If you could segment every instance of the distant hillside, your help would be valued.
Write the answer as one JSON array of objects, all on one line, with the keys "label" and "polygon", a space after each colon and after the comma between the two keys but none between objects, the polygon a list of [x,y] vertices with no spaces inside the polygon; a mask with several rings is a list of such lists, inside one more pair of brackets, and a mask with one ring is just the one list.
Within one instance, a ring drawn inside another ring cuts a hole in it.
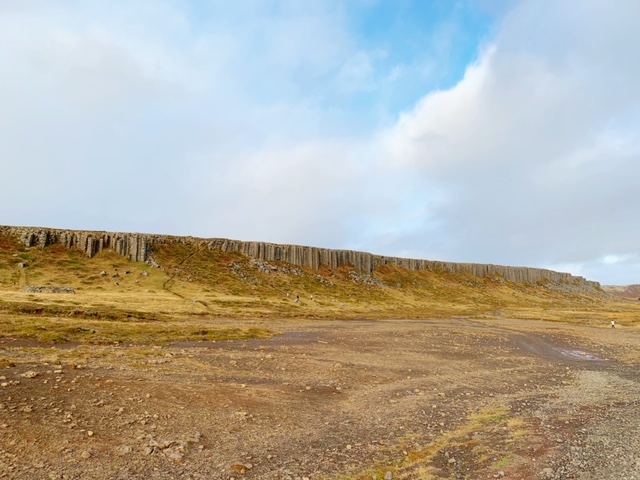
[{"label": "distant hillside", "polygon": [[604,286],[602,287],[604,291],[613,295],[617,296],[621,298],[630,299],[640,299],[640,285],[630,285],[626,286]]},{"label": "distant hillside", "polygon": [[154,253],[160,245],[184,245],[197,250],[205,249],[230,253],[239,253],[260,261],[274,262],[283,262],[316,270],[325,267],[332,269],[350,266],[363,273],[370,274],[382,267],[392,266],[414,271],[444,271],[452,273],[466,273],[479,278],[497,276],[507,281],[534,284],[551,284],[560,289],[589,292],[594,289],[600,289],[599,283],[566,273],[537,268],[517,267],[486,264],[457,263],[383,256],[348,250],[339,250],[293,245],[283,245],[261,242],[246,242],[224,239],[205,239],[132,233],[121,233],[65,230],[31,227],[16,227],[0,226],[0,234],[16,238],[26,247],[37,246],[42,247],[58,244],[82,250],[87,256],[91,257],[104,250],[114,251],[134,261],[154,262]]},{"label": "distant hillside", "polygon": [[[183,323],[200,325],[213,319],[252,318],[445,318],[455,316],[478,318],[508,317],[527,319],[603,323],[612,310],[611,297],[595,282],[548,270],[424,261],[377,256],[367,253],[226,240],[98,232],[84,232],[0,226],[0,318],[4,315],[8,330],[15,316],[41,319],[29,327],[37,337],[61,330],[66,339],[84,335],[88,324],[106,336],[106,327],[100,322],[113,321],[122,322],[118,328],[128,331],[131,321],[141,322],[150,330],[163,331],[165,321],[180,329]],[[616,319],[620,321],[627,309],[635,319],[637,302],[621,300],[624,304],[616,305]],[[82,323],[75,330],[68,326],[68,317]]]}]

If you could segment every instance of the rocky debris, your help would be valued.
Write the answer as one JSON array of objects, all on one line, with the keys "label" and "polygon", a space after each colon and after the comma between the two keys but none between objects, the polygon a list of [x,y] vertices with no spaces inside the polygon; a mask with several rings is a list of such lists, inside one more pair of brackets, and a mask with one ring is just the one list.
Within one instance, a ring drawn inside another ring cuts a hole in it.
[{"label": "rocky debris", "polygon": [[351,280],[355,283],[366,285],[383,286],[385,284],[380,280],[376,278],[371,275],[359,272],[353,271],[349,271],[348,274]]},{"label": "rocky debris", "polygon": [[256,285],[259,283],[257,278],[247,274],[243,269],[243,265],[239,262],[234,262],[229,265],[232,273],[242,280],[250,284]]},{"label": "rocky debris", "polygon": [[74,294],[76,293],[74,289],[70,287],[66,286],[24,286],[23,291],[30,293],[57,293]]},{"label": "rocky debris", "polygon": [[145,263],[150,266],[154,268],[161,268],[161,267],[151,255],[148,255],[148,256]]},{"label": "rocky debris", "polygon": [[20,381],[14,380],[10,380],[8,381],[1,381],[0,383],[0,387],[4,387],[15,386],[20,384]]},{"label": "rocky debris", "polygon": [[334,282],[320,275],[315,274],[311,277],[316,280],[320,283],[325,284],[330,286],[334,286]]},{"label": "rocky debris", "polygon": [[558,462],[555,468],[545,467],[538,476],[542,479],[557,480],[568,478],[579,478],[583,480],[599,480],[605,478],[628,479],[640,479],[640,401],[631,401],[617,404],[608,410],[593,415],[592,421],[597,420],[581,430],[567,442],[563,442],[563,456]]},{"label": "rocky debris", "polygon": [[299,268],[288,265],[280,265],[280,266],[271,264],[266,261],[262,260],[252,259],[250,263],[253,267],[255,267],[260,271],[264,273],[270,273],[275,272],[298,276],[303,275],[303,271]]},{"label": "rocky debris", "polygon": [[21,262],[16,265],[20,268],[24,268],[28,267],[28,263],[26,262]]}]

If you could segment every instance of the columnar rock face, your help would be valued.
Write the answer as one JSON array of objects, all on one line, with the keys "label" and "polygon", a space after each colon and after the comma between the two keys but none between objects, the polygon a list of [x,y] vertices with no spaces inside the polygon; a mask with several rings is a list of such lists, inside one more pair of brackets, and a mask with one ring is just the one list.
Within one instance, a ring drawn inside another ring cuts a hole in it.
[{"label": "columnar rock face", "polygon": [[566,273],[537,268],[503,266],[486,264],[456,263],[382,256],[349,250],[338,250],[292,245],[285,245],[260,242],[248,242],[225,239],[201,239],[197,238],[125,233],[75,231],[41,228],[0,226],[0,234],[18,237],[24,245],[43,247],[53,244],[61,244],[68,248],[78,248],[90,257],[103,250],[112,250],[134,261],[146,261],[154,244],[179,243],[192,246],[227,252],[236,252],[258,260],[269,261],[282,261],[301,266],[318,269],[322,264],[332,269],[347,265],[364,272],[371,273],[379,266],[391,265],[413,270],[440,270],[456,273],[465,272],[480,278],[487,276],[499,275],[508,281],[524,283],[534,283],[545,281],[583,288],[601,288],[599,283]]},{"label": "columnar rock face", "polygon": [[61,244],[68,248],[76,248],[83,251],[87,256],[91,257],[103,250],[112,250],[134,261],[146,261],[148,244],[145,236],[139,234],[61,230],[42,228],[16,227],[0,227],[0,233],[18,237],[23,244],[30,247],[35,246],[42,248],[48,245]]},{"label": "columnar rock face", "polygon": [[538,268],[499,266],[501,265],[445,262],[382,256],[368,253],[348,250],[335,250],[302,246],[273,244],[261,242],[246,242],[223,239],[215,239],[207,241],[208,248],[230,252],[238,252],[259,260],[272,261],[282,260],[294,264],[318,269],[321,264],[333,269],[345,265],[350,265],[363,272],[372,273],[378,266],[389,265],[396,266],[416,271],[421,270],[442,270],[454,273],[460,273],[465,272],[480,278],[487,276],[498,275],[509,281],[524,283],[534,283],[547,280],[551,282],[595,288],[600,288],[600,284],[571,274]]}]

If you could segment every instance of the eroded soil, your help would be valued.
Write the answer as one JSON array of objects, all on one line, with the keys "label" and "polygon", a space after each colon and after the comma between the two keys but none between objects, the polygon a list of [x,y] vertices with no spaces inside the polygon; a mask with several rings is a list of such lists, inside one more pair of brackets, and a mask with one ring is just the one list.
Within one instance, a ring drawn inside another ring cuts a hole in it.
[{"label": "eroded soil", "polygon": [[[640,333],[633,328],[614,329],[503,319],[476,321],[461,318],[445,320],[267,321],[279,334],[268,340],[176,344],[172,345],[50,346],[3,339],[0,346],[5,362],[0,371],[0,478],[41,479],[299,479],[402,479],[561,478],[565,479],[640,478],[639,420],[640,416],[640,375],[634,354],[640,344]],[[233,321],[248,326],[264,326],[263,322]]]}]

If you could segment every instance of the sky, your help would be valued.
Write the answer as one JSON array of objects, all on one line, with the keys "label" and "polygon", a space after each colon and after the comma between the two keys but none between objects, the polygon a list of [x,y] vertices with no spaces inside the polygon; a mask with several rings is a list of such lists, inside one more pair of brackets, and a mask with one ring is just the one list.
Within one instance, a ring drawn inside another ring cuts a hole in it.
[{"label": "sky", "polygon": [[385,255],[435,260],[549,268],[611,285],[640,284],[640,28],[640,2],[633,0],[261,0],[110,0],[0,0],[0,224],[230,238],[364,251]]}]

